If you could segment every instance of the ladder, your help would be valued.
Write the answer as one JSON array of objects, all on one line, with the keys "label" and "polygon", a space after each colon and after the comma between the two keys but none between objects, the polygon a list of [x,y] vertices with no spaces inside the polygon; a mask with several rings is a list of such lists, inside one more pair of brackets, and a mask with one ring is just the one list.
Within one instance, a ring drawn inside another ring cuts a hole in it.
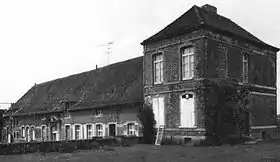
[{"label": "ladder", "polygon": [[159,125],[158,128],[157,134],[155,142],[155,145],[161,145],[161,142],[163,137],[165,126],[163,125]]}]

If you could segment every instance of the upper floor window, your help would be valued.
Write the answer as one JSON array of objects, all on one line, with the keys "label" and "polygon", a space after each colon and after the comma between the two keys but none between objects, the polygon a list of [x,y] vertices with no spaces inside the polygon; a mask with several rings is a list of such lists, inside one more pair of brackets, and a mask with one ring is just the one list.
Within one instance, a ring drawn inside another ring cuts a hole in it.
[{"label": "upper floor window", "polygon": [[102,111],[100,109],[95,111],[95,116],[98,117],[102,116]]},{"label": "upper floor window", "polygon": [[243,60],[242,58],[243,66],[243,81],[244,83],[248,83],[248,54],[243,54]]},{"label": "upper floor window", "polygon": [[163,81],[163,55],[161,54],[157,54],[153,56],[153,74],[154,82],[155,84],[162,83]]},{"label": "upper floor window", "polygon": [[194,74],[194,47],[186,47],[181,50],[181,57],[182,65],[181,69],[182,73],[182,78],[183,80],[188,79],[189,79],[193,78]]}]

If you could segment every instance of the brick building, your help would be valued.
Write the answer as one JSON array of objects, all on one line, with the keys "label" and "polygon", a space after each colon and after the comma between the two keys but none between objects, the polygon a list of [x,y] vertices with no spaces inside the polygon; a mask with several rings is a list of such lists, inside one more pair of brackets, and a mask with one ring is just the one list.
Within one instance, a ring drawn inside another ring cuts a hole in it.
[{"label": "brick building", "polygon": [[[272,133],[276,126],[276,53],[280,50],[263,42],[229,19],[218,14],[216,6],[205,5],[201,7],[194,6],[176,20],[154,35],[142,42],[144,49],[144,56],[115,64],[102,68],[37,85],[31,88],[10,110],[6,115],[5,131],[15,136],[14,141],[25,140],[48,140],[85,139],[94,136],[139,135],[139,122],[136,114],[144,102],[152,103],[157,125],[165,125],[167,133],[174,135],[193,137],[203,137],[205,132],[205,109],[216,100],[205,92],[211,81],[217,81],[228,84],[232,84],[238,87],[247,86],[252,89],[249,96],[249,109],[248,120],[252,135],[258,136],[260,131]],[[197,89],[198,85],[203,88]]]}]

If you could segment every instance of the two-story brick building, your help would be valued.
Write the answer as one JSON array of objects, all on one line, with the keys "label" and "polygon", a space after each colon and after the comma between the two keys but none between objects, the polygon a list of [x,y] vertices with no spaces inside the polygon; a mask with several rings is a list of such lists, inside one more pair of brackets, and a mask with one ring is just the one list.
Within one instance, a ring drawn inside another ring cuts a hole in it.
[{"label": "two-story brick building", "polygon": [[237,87],[248,86],[252,89],[249,96],[249,107],[248,122],[253,135],[260,130],[270,133],[276,128],[276,54],[279,49],[263,42],[229,19],[218,14],[216,7],[205,5],[201,7],[194,6],[176,20],[154,35],[142,42],[144,49],[144,56],[87,72],[36,85],[29,90],[19,101],[12,106],[6,117],[5,131],[9,134],[13,134],[14,139],[37,140],[85,139],[94,136],[139,135],[139,122],[137,118],[137,112],[145,102],[152,103],[157,125],[165,125],[166,131],[173,135],[193,137],[203,137],[205,132],[205,111],[209,105],[216,101],[207,90],[211,81],[218,81],[222,83],[231,84]]}]

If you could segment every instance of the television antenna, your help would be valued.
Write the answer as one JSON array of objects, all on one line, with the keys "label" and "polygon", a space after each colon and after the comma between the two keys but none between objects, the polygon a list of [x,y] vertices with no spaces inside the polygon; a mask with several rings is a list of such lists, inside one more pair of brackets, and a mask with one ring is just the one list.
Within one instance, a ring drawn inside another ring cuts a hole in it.
[{"label": "television antenna", "polygon": [[107,52],[106,50],[107,59],[105,65],[105,66],[109,65],[110,61],[110,57],[112,53],[112,46],[114,43],[115,42],[111,41],[110,42],[102,44],[97,45],[94,47],[106,47],[107,49],[106,48]]}]

